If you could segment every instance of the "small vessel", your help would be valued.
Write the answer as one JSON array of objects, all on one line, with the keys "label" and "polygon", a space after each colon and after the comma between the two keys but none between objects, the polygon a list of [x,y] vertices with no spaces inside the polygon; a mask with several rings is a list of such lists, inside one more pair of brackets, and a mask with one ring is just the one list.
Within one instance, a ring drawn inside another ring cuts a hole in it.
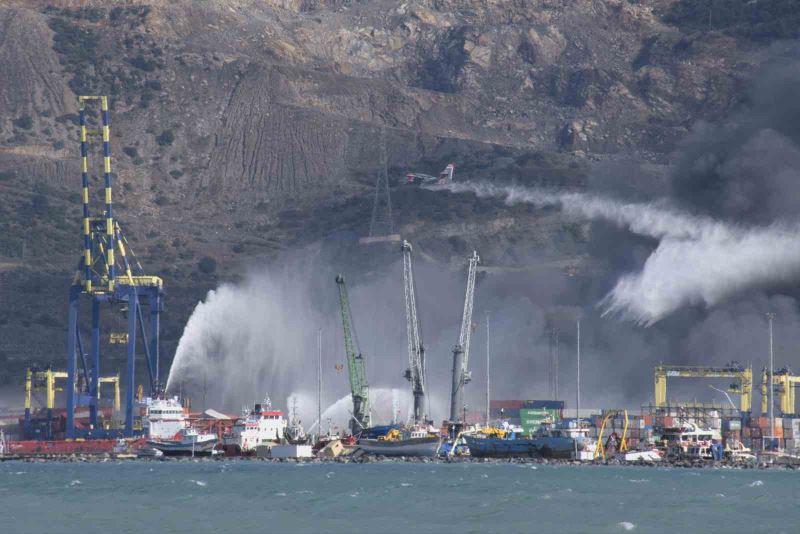
[{"label": "small vessel", "polygon": [[282,459],[290,459],[313,458],[314,456],[311,444],[290,444],[274,444],[270,446],[258,446],[256,449],[256,455],[263,458]]},{"label": "small vessel", "polygon": [[677,427],[665,428],[662,438],[667,444],[666,454],[668,457],[689,458],[709,460],[713,459],[712,445],[723,443],[719,429],[703,428],[694,423],[686,422]]},{"label": "small vessel", "polygon": [[513,427],[504,422],[503,428],[493,428],[485,429],[475,434],[462,436],[469,448],[470,455],[474,457],[502,458],[509,457],[534,457],[568,459],[587,448],[590,441],[588,437],[589,429],[570,421],[557,425],[543,424],[537,431],[526,437],[522,435],[520,427]]},{"label": "small vessel", "polygon": [[145,446],[133,450],[133,452],[137,458],[161,458],[165,455],[162,451],[154,447],[149,446]]},{"label": "small vessel", "polygon": [[171,398],[157,398],[148,400],[147,405],[146,412],[143,418],[143,427],[148,438],[154,440],[167,440],[172,439],[179,432],[189,427],[189,421],[185,411],[177,396]]},{"label": "small vessel", "polygon": [[256,403],[252,409],[244,408],[241,416],[235,423],[231,432],[223,437],[223,446],[227,455],[251,455],[256,453],[256,446],[278,444],[285,436],[288,426],[282,412],[278,410],[273,410],[270,398],[266,397],[262,403]]},{"label": "small vessel", "polygon": [[162,439],[148,440],[147,445],[156,449],[167,455],[211,455],[219,440],[216,435],[204,432],[200,432],[194,428],[186,428],[179,431],[172,439],[166,440]]},{"label": "small vessel", "polygon": [[413,427],[405,430],[392,429],[385,436],[374,439],[358,439],[358,446],[368,454],[397,457],[402,456],[425,457],[435,457],[439,452],[444,439],[429,428],[421,427]]},{"label": "small vessel", "polygon": [[292,445],[303,445],[308,443],[309,439],[304,430],[300,421],[297,417],[297,413],[296,398],[295,398],[292,410],[292,418],[285,431],[285,438],[288,443]]}]

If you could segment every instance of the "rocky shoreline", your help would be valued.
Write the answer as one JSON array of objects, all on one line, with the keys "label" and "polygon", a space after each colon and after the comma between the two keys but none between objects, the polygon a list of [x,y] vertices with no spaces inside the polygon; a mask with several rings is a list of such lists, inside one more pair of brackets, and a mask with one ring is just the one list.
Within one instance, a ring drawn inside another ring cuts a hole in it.
[{"label": "rocky shoreline", "polygon": [[275,459],[255,457],[195,457],[134,458],[127,455],[101,454],[99,455],[74,455],[10,456],[0,457],[0,461],[18,461],[28,463],[58,462],[67,463],[102,463],[128,461],[151,462],[213,462],[224,461],[247,462],[328,464],[371,464],[404,463],[457,464],[505,464],[571,466],[614,466],[661,467],[699,469],[765,469],[796,470],[800,469],[800,465],[756,461],[752,462],[710,461],[682,459],[664,460],[657,462],[637,461],[629,462],[616,459],[585,461],[538,458],[473,458],[469,457],[431,458],[403,457],[393,458],[363,455],[357,457],[349,456],[342,456],[334,458],[288,459]]}]

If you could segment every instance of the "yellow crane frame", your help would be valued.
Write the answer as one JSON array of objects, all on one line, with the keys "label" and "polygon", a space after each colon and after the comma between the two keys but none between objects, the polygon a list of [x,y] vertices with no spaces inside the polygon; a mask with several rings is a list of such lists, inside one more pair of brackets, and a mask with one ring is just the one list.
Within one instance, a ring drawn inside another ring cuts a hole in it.
[{"label": "yellow crane frame", "polygon": [[603,442],[604,434],[604,430],[608,421],[614,417],[621,414],[624,416],[624,420],[623,433],[620,442],[619,452],[625,452],[628,450],[627,441],[627,437],[629,425],[628,411],[624,409],[622,410],[607,410],[598,432],[598,440],[594,458],[602,457],[603,460],[606,460],[606,453],[605,446]]},{"label": "yellow crane frame", "polygon": [[[31,369],[27,369],[26,373],[25,390],[25,409],[30,411],[32,403],[32,391],[44,389],[46,393],[46,408],[51,409],[55,408],[55,395],[57,391],[63,391],[63,388],[56,387],[56,379],[67,379],[68,375],[66,371],[56,371],[49,369],[42,371],[35,371]],[[119,374],[113,376],[99,377],[100,384],[107,383],[114,385],[114,400],[113,407],[114,413],[118,413],[121,408],[120,381]],[[44,387],[36,385],[44,381]],[[100,394],[98,389],[98,400]]]},{"label": "yellow crane frame", "polygon": [[[773,376],[775,392],[778,398],[778,404],[781,415],[796,415],[796,401],[795,388],[800,382],[800,376],[793,375],[787,368],[786,370],[776,371]],[[762,372],[761,391],[761,411],[762,415],[768,413],[768,400],[769,378],[767,370],[765,368]]]},{"label": "yellow crane frame", "polygon": [[753,378],[751,366],[745,367],[732,364],[724,367],[690,366],[660,365],[655,368],[654,376],[655,388],[655,407],[667,407],[667,378],[732,378],[736,381],[726,392],[740,395],[740,412],[748,412],[752,411],[752,398]]}]

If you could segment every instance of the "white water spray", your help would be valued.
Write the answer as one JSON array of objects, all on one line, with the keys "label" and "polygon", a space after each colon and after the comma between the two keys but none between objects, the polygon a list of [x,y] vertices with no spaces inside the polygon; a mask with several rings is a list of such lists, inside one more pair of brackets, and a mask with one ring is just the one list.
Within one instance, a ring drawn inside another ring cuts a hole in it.
[{"label": "white water spray", "polygon": [[[377,425],[390,424],[393,419],[394,406],[399,406],[399,414],[398,421],[406,422],[413,411],[413,400],[410,390],[406,389],[378,387],[380,388],[370,388],[370,405],[372,409],[373,424]],[[348,429],[352,411],[352,402],[351,395],[347,394],[328,406],[322,413],[322,432],[327,432],[329,419],[334,429]],[[308,432],[314,432],[320,422],[315,420],[308,429]]]},{"label": "white water spray", "polygon": [[753,287],[794,280],[800,273],[800,245],[797,226],[774,225],[767,227],[748,228],[724,223],[706,217],[693,215],[670,207],[664,203],[628,203],[581,193],[564,193],[535,189],[474,183],[454,183],[447,188],[454,192],[472,192],[478,195],[504,198],[508,204],[527,203],[539,206],[558,206],[569,215],[587,220],[603,219],[639,235],[656,238],[659,242],[640,272],[623,275],[601,304],[606,313],[614,313],[642,324],[651,325],[682,306],[689,304],[713,305],[737,293]]},{"label": "white water spray", "polygon": [[327,323],[312,304],[307,283],[301,273],[280,271],[248,276],[240,285],[225,284],[209,292],[205,300],[198,303],[185,328],[179,343],[166,386],[168,392],[176,391],[181,383],[198,385],[207,382],[213,396],[212,401],[223,407],[231,408],[261,400],[266,393],[279,399],[303,383],[309,382],[307,370],[316,359],[316,340],[310,325],[323,325]]}]

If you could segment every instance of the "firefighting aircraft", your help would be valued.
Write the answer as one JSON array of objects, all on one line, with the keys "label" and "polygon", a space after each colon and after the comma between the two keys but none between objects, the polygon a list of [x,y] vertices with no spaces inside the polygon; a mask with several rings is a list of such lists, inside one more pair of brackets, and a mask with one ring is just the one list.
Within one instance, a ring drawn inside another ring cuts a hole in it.
[{"label": "firefighting aircraft", "polygon": [[444,185],[452,182],[454,173],[454,164],[451,163],[446,166],[444,170],[439,173],[438,177],[421,173],[408,173],[406,176],[406,184],[419,186],[420,185]]}]

